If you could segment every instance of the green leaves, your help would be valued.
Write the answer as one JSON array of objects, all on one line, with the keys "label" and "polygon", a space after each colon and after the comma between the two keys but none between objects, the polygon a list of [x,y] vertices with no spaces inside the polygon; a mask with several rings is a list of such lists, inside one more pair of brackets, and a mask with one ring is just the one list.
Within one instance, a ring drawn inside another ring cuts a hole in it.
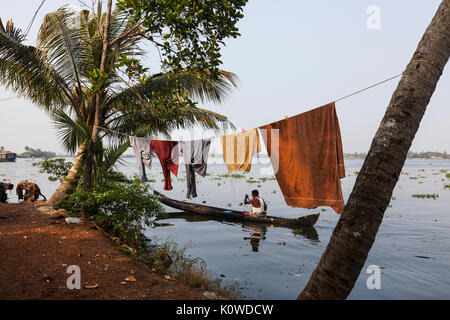
[{"label": "green leaves", "polygon": [[118,237],[125,243],[136,248],[142,248],[143,244],[140,237],[143,232],[145,227],[151,224],[152,219],[164,216],[165,212],[155,196],[150,193],[151,191],[148,185],[135,181],[131,183],[110,183],[94,186],[92,191],[88,193],[84,193],[80,188],[58,203],[58,207],[63,208],[76,215],[78,214],[82,204],[86,206],[89,211],[96,214],[91,218],[101,222],[105,230]]},{"label": "green leaves", "polygon": [[108,78],[108,74],[102,71],[98,68],[94,68],[90,73],[89,71],[89,78],[91,85],[90,91],[94,92],[101,91],[105,89],[106,85],[106,82]]},{"label": "green leaves", "polygon": [[66,176],[67,176],[72,165],[72,162],[67,161],[62,158],[54,159],[46,158],[38,162],[34,163],[33,162],[33,166],[39,167],[39,173],[46,173],[50,175],[48,178],[51,181],[58,181],[62,182]]},{"label": "green leaves", "polygon": [[164,67],[174,70],[197,67],[209,69],[213,75],[217,74],[221,61],[220,47],[224,44],[224,40],[231,37],[235,38],[240,35],[236,26],[237,22],[244,16],[242,12],[247,0],[123,0],[119,0],[117,5],[118,9],[132,15],[134,22],[139,24],[143,27],[143,31],[154,44],[162,50],[162,62]]},{"label": "green leaves", "polygon": [[119,61],[116,63],[115,67],[119,68],[124,67],[125,67],[125,71],[124,71],[127,75],[129,79],[136,78],[138,78],[141,84],[142,83],[143,84],[148,78],[145,74],[148,70],[148,68],[143,67],[139,59],[133,58],[134,57],[129,57],[125,54],[121,54],[120,57]]}]

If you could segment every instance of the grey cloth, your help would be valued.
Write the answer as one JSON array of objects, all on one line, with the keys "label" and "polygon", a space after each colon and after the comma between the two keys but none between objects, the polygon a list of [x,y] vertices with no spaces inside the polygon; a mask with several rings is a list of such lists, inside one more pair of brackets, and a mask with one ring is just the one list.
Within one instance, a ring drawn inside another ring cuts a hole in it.
[{"label": "grey cloth", "polygon": [[136,157],[136,160],[141,177],[142,182],[148,181],[145,170],[145,166],[150,169],[151,169],[152,156],[151,151],[151,143],[150,145],[151,140],[147,138],[135,137],[129,137],[131,146],[132,147]]},{"label": "grey cloth", "polygon": [[198,139],[200,140],[184,141],[179,142],[180,150],[183,154],[183,159],[186,167],[187,181],[187,197],[197,197],[196,188],[195,172],[199,174],[203,177],[206,175],[208,154],[211,142],[211,139]]}]

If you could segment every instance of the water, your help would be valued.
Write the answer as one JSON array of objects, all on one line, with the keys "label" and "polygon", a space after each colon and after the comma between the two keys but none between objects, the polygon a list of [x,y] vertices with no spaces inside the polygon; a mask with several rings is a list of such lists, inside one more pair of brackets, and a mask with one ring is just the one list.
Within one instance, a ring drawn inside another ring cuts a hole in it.
[{"label": "water", "polygon": [[[339,216],[331,208],[319,208],[312,210],[287,207],[276,181],[270,180],[258,183],[246,183],[251,177],[255,180],[265,176],[269,168],[268,164],[255,164],[244,179],[222,178],[218,176],[227,173],[226,167],[220,164],[210,164],[208,170],[209,176],[202,178],[197,175],[197,191],[199,196],[192,201],[220,207],[241,210],[245,207],[239,205],[243,200],[245,193],[250,194],[251,190],[257,188],[268,203],[271,215],[292,218],[320,211],[321,215],[315,227],[298,230],[283,228],[269,228],[247,223],[229,222],[185,215],[172,215],[167,219],[156,221],[155,226],[146,231],[147,236],[159,241],[174,240],[181,246],[191,243],[186,253],[203,259],[213,274],[227,283],[236,282],[248,299],[295,299],[305,285],[318,262],[329,240]],[[450,183],[442,169],[450,169],[450,160],[407,160],[373,247],[349,299],[450,299],[450,189],[444,189],[444,185]],[[15,183],[26,179],[37,183],[48,197],[57,188],[57,183],[49,182],[45,174],[40,174],[29,159],[18,159],[17,163],[0,163],[0,180]],[[346,160],[347,177],[342,180],[342,189],[346,200],[355,182],[356,174],[362,164],[362,160]],[[162,193],[172,198],[184,200],[186,187],[184,166],[180,166],[179,179],[174,178],[172,182],[174,190]],[[381,290],[369,290],[366,285],[367,277],[366,268],[373,264],[382,267]],[[163,191],[163,176],[156,158],[153,168],[148,176],[157,180],[152,184],[155,190]],[[120,170],[129,175],[137,173],[134,158],[127,158]],[[430,199],[412,198],[411,194],[434,194],[440,195],[437,200]],[[178,211],[167,207],[168,212]],[[12,193],[13,202],[17,199]]]}]

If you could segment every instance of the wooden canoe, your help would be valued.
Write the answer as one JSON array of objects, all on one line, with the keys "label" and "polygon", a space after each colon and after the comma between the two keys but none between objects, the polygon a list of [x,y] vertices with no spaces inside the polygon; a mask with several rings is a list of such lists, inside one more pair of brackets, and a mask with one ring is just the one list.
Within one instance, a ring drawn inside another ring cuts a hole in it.
[{"label": "wooden canoe", "polygon": [[[180,211],[174,212],[167,212],[167,217],[159,218],[153,222],[153,225],[157,227],[167,227],[174,226],[174,224],[165,222],[165,220],[170,219],[182,219],[192,223],[209,221],[213,220],[222,223],[235,225],[239,225],[245,229],[259,229],[263,230],[259,233],[265,233],[268,228],[272,227],[268,225],[255,222],[242,220],[238,221],[234,220],[230,221],[229,219],[221,217],[215,216],[209,216],[198,214],[193,214],[188,212]],[[314,226],[297,226],[292,228],[288,227],[284,227],[290,229],[291,229],[292,234],[297,236],[298,235],[310,240],[317,241],[319,240],[319,236]],[[277,228],[278,226],[272,226]]]},{"label": "wooden canoe", "polygon": [[176,200],[171,199],[163,195],[156,191],[153,193],[158,196],[160,202],[166,205],[186,212],[209,216],[213,216],[231,220],[246,221],[250,221],[268,225],[292,228],[307,226],[313,226],[317,221],[321,213],[317,213],[293,219],[283,218],[271,216],[254,217],[245,215],[243,211],[228,210],[226,209]]}]

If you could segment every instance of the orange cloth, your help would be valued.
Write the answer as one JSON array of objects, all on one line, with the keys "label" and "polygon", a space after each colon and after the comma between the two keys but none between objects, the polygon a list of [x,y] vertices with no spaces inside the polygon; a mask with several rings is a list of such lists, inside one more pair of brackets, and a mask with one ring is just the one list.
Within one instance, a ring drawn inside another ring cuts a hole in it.
[{"label": "orange cloth", "polygon": [[259,135],[256,128],[247,131],[226,135],[221,137],[224,161],[226,164],[229,171],[238,171],[249,172],[251,168],[251,163],[253,155],[260,152],[260,146]]},{"label": "orange cloth", "polygon": [[[276,122],[260,127],[277,179],[287,204],[293,207],[315,208],[321,206],[330,206],[338,213],[342,212],[344,205],[340,182],[340,178],[345,177],[345,172],[341,138],[339,125],[334,103],[329,104],[281,121]],[[279,143],[276,138],[277,133],[272,129],[278,129]]]}]

